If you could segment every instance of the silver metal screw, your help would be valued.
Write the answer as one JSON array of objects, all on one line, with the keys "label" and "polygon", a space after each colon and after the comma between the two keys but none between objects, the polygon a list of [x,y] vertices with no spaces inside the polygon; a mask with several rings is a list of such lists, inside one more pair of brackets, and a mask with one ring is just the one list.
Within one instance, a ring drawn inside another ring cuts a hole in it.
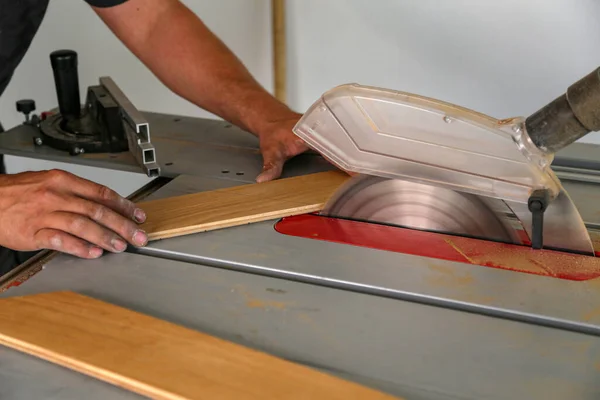
[{"label": "silver metal screw", "polygon": [[450,117],[446,116],[445,115],[444,120],[446,123],[451,123],[452,121],[452,119]]},{"label": "silver metal screw", "polygon": [[520,133],[521,131],[521,126],[519,125],[514,125],[512,128],[512,130],[516,133]]},{"label": "silver metal screw", "polygon": [[35,144],[38,145],[42,145],[42,143],[43,143],[41,138],[35,138]]}]

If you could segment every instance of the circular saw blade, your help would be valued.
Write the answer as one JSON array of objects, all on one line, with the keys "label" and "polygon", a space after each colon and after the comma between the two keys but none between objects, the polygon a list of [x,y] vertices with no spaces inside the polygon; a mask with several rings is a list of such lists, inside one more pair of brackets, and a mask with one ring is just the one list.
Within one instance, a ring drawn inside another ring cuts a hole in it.
[{"label": "circular saw blade", "polygon": [[521,243],[517,232],[510,222],[510,218],[505,211],[491,200],[475,195],[435,186],[396,179],[390,179],[367,175],[357,175],[344,184],[326,204],[321,214],[326,216],[391,225],[415,229],[424,230],[512,243]]}]

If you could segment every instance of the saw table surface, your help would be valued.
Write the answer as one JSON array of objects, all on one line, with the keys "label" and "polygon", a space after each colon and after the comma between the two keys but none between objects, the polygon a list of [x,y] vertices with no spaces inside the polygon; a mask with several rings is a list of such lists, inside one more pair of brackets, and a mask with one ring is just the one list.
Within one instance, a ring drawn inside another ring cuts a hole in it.
[{"label": "saw table surface", "polygon": [[[62,255],[49,262],[43,270],[19,287],[9,289],[2,297],[62,290],[70,290],[142,312],[286,358],[408,399],[505,398],[596,398],[600,393],[596,382],[599,375],[600,283],[568,281],[337,244],[290,237],[273,231],[273,221],[154,242],[139,254],[108,255],[98,260],[84,261]],[[9,399],[134,398],[138,396],[3,347],[0,351],[0,397]],[[235,183],[204,178],[178,177],[149,198],[227,186]],[[569,322],[568,328],[537,325],[535,319]],[[498,310],[517,315],[523,322],[497,317]],[[580,333],[588,327],[595,327],[595,334]],[[470,385],[461,383],[468,371]]]},{"label": "saw table surface", "polygon": [[[284,235],[275,231],[273,220],[254,224],[156,241],[146,248],[86,261],[63,255],[55,256],[42,270],[21,285],[0,294],[4,297],[68,290],[102,300],[213,335],[408,399],[600,399],[600,279],[573,281],[468,264]],[[0,347],[0,399],[136,399],[137,395],[5,347]],[[213,158],[201,161],[147,198],[149,200],[250,183],[261,166],[259,158],[229,147],[227,162]],[[563,182],[590,228],[600,226],[598,207],[600,188],[591,174],[584,181],[573,179]],[[290,164],[289,175],[310,173],[328,168],[311,156]],[[244,171],[242,176],[231,172]]]}]

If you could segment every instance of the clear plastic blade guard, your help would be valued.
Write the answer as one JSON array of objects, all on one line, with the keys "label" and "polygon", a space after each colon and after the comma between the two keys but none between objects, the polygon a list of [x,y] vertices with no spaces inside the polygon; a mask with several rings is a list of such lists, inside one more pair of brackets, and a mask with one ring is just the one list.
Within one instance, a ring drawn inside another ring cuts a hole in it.
[{"label": "clear plastic blade guard", "polygon": [[295,133],[321,154],[343,170],[384,177],[404,179],[492,197],[527,203],[530,193],[536,189],[548,189],[554,199],[560,190],[560,182],[549,167],[553,159],[539,151],[528,138],[522,127],[522,119],[500,121],[451,104],[411,94],[353,84],[340,86],[325,93],[320,100],[313,104],[294,129]]},{"label": "clear plastic blade guard", "polygon": [[[550,246],[593,254],[588,232],[578,212],[550,167],[554,157],[539,151],[528,137],[523,125],[524,118],[500,120],[448,103],[408,93],[354,84],[337,86],[326,93],[310,107],[295,127],[294,132],[310,146],[341,169],[351,172],[416,182],[503,200],[529,225],[529,235],[531,223],[526,216],[528,198],[534,190],[545,189],[550,194],[551,205],[546,212],[544,227],[544,242]],[[575,234],[570,237],[563,236],[566,230]]]}]

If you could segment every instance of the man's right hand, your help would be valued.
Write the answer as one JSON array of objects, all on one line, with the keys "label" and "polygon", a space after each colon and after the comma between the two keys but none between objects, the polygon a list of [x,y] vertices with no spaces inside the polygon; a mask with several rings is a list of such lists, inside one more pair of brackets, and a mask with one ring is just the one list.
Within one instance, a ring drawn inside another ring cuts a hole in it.
[{"label": "man's right hand", "polygon": [[125,250],[128,243],[135,246],[144,246],[147,242],[147,235],[137,226],[146,219],[144,212],[133,203],[119,195],[111,189],[60,170],[28,172],[10,175],[0,175],[0,246],[19,251],[35,251],[45,249],[50,249],[84,258],[98,258],[104,251],[121,252]]}]

